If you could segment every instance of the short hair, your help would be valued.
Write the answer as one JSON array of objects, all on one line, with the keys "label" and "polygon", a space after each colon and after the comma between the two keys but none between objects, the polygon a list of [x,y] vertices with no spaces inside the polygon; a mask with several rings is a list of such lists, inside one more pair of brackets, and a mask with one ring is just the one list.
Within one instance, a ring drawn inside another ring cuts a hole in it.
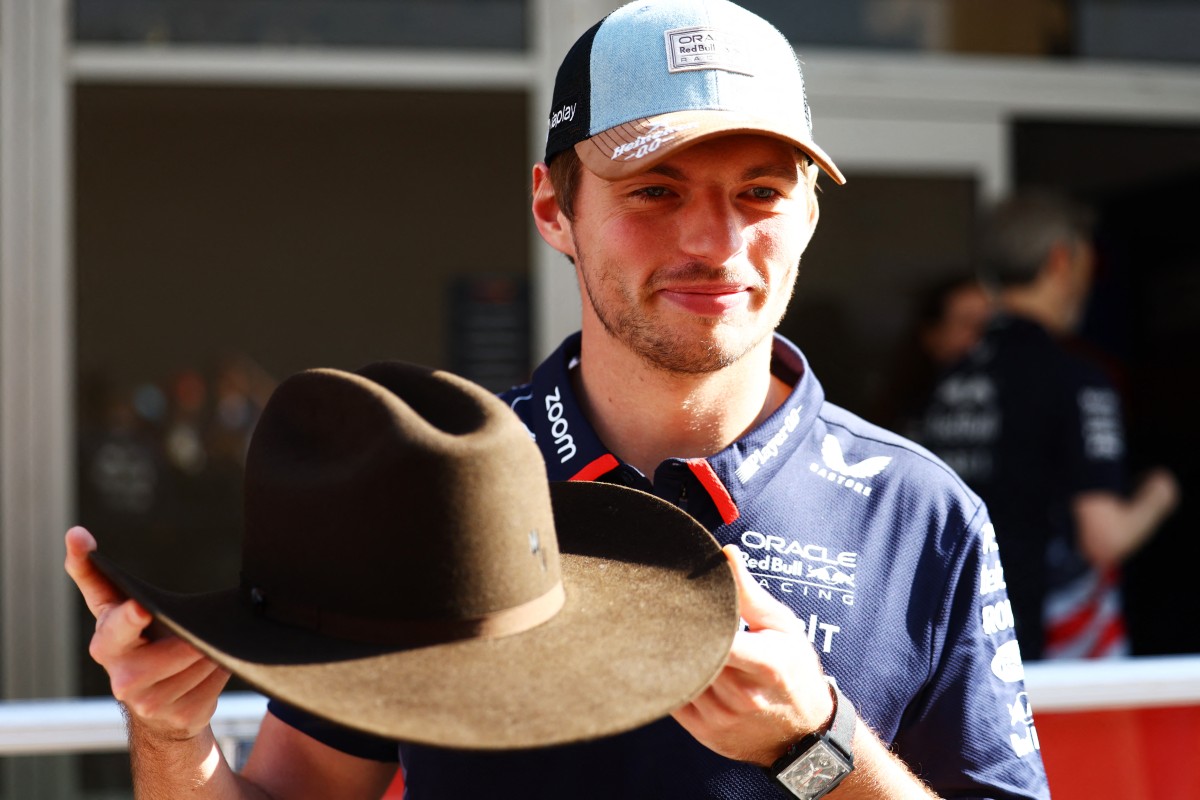
[{"label": "short hair", "polygon": [[1093,238],[1094,214],[1084,205],[1060,193],[1046,190],[1031,190],[1014,196],[995,206],[984,221],[979,240],[979,275],[982,282],[996,289],[1028,284],[1035,280],[1055,247],[1065,244],[1073,248],[1086,245]]},{"label": "short hair", "polygon": [[[573,148],[568,149],[554,156],[548,165],[550,182],[554,190],[560,210],[569,221],[574,221],[574,203],[577,193],[580,174],[583,168],[582,163]],[[797,155],[800,160],[803,177],[806,182],[811,202],[816,202],[816,184],[820,169],[810,157],[797,147]]]}]

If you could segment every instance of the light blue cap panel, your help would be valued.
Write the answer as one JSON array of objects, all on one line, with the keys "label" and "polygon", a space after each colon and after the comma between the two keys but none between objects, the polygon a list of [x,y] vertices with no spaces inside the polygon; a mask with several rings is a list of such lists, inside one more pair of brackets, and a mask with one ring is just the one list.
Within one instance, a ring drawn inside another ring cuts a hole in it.
[{"label": "light blue cap panel", "polygon": [[[671,112],[703,109],[724,110],[777,119],[786,129],[811,131],[801,72],[790,43],[770,23],[725,0],[666,0],[632,3],[621,8],[608,17],[597,32],[591,51],[591,122],[589,136],[633,120]],[[708,63],[704,69],[688,63],[688,59]],[[684,31],[668,42],[667,31]],[[668,69],[672,58],[677,71]]]}]

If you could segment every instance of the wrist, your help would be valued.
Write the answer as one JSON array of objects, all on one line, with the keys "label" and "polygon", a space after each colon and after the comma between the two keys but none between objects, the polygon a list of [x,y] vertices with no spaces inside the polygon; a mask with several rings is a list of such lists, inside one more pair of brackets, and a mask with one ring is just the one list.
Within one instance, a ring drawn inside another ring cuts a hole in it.
[{"label": "wrist", "polygon": [[763,757],[755,762],[760,767],[769,768],[788,752],[795,744],[810,735],[826,731],[831,727],[837,707],[836,702],[835,684],[830,676],[823,676],[825,680],[813,683],[813,689],[804,707],[804,719],[798,722],[796,726],[785,739],[781,739],[777,747],[765,753]]},{"label": "wrist", "polygon": [[191,730],[158,723],[135,714],[123,703],[118,703],[125,719],[128,738],[130,743],[150,747],[167,748],[183,743],[205,739],[211,736],[210,727],[206,724],[198,730]]},{"label": "wrist", "polygon": [[854,768],[853,740],[857,720],[854,709],[833,681],[828,681],[834,709],[830,719],[826,724],[796,741],[766,771],[776,784],[800,800],[817,800],[836,788]]}]

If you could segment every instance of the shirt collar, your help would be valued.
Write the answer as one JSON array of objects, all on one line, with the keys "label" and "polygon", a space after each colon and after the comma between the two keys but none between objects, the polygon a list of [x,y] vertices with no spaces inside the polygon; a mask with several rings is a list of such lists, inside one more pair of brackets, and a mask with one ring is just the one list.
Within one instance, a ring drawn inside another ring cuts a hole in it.
[{"label": "shirt collar", "polygon": [[[772,372],[794,388],[780,407],[761,423],[727,448],[707,458],[690,460],[706,462],[735,506],[749,499],[777,473],[806,438],[824,401],[824,392],[800,350],[783,336],[775,333],[772,354]],[[575,332],[538,368],[532,377],[529,415],[530,427],[545,457],[550,480],[595,480],[624,465],[601,442],[583,412],[573,387],[570,371],[579,358],[581,335]],[[700,480],[710,495],[721,490],[710,480]]]}]

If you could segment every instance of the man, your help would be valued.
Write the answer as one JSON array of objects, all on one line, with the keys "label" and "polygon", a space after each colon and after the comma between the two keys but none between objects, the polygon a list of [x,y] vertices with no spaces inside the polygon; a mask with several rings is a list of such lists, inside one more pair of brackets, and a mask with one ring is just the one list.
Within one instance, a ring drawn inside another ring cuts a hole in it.
[{"label": "man", "polygon": [[737,635],[726,668],[701,696],[658,723],[587,745],[482,755],[367,739],[273,702],[242,777],[221,762],[207,724],[222,676],[184,647],[138,639],[146,615],[94,581],[80,557],[92,543],[80,529],[68,534],[68,565],[100,619],[91,652],[113,675],[114,693],[129,707],[136,778],[149,797],[375,797],[402,761],[409,797],[634,798],[931,797],[931,790],[954,796],[1040,799],[1048,794],[1012,631],[985,631],[985,608],[1005,601],[1002,573],[986,512],[973,494],[929,454],[828,404],[800,352],[772,333],[784,312],[817,217],[816,164],[840,183],[842,175],[813,140],[800,70],[790,43],[766,22],[723,0],[670,0],[626,5],[582,35],[559,69],[546,156],[533,170],[533,216],[542,237],[574,263],[583,298],[583,328],[537,369],[531,384],[505,394],[540,446],[551,479],[602,480],[636,486],[679,505],[712,530],[735,564],[744,630]]},{"label": "man", "polygon": [[920,436],[920,423],[932,389],[943,372],[961,360],[978,342],[992,313],[990,297],[975,276],[954,275],[931,286],[922,293],[910,331],[903,339],[882,386],[875,394],[874,407],[868,415],[870,419],[886,428],[914,438]]},{"label": "man", "polygon": [[977,348],[941,381],[925,414],[922,441],[947,461],[988,502],[1004,552],[1013,613],[1024,653],[1031,658],[1094,658],[1122,656],[1128,652],[1119,591],[1119,564],[1139,548],[1176,505],[1179,488],[1166,469],[1151,470],[1131,495],[1126,496],[1123,426],[1118,396],[1101,369],[1068,351],[1062,341],[1077,328],[1090,289],[1094,258],[1087,212],[1059,196],[1037,192],[1012,198],[994,209],[982,236],[980,259],[985,281],[995,288],[1000,312]]}]

